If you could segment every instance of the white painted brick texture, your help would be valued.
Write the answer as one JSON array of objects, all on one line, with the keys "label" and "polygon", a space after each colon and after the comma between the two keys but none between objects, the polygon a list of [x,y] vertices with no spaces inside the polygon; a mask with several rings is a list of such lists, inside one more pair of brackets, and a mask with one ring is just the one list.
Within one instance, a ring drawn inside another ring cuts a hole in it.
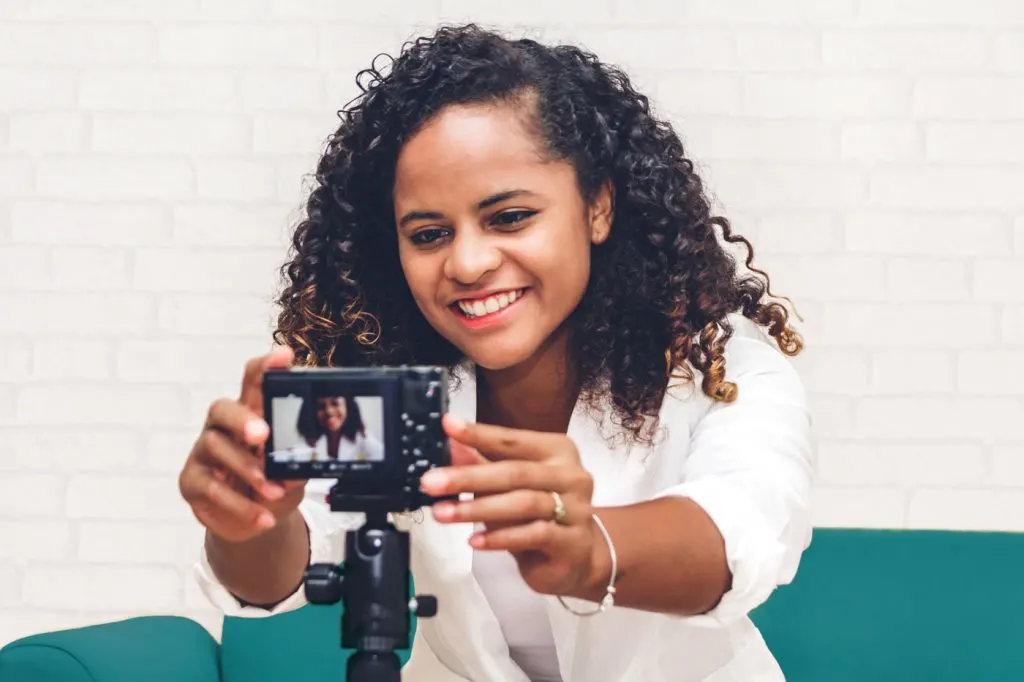
[{"label": "white painted brick texture", "polygon": [[564,2],[245,0],[8,0],[0,3],[0,612],[0,644],[36,632],[148,613],[187,614],[216,632],[220,622],[187,578],[203,533],[177,494],[177,476],[211,399],[236,393],[244,360],[269,347],[277,273],[318,154],[337,123],[336,113],[355,93],[355,71],[437,21],[473,20],[588,46],[629,69],[658,112],[674,120],[718,207],[756,246],[756,260],[804,317],[807,353],[793,362],[809,387],[821,473],[812,508],[817,525],[1024,530],[1024,31],[1024,4],[1017,0],[690,0],[576,0]]}]

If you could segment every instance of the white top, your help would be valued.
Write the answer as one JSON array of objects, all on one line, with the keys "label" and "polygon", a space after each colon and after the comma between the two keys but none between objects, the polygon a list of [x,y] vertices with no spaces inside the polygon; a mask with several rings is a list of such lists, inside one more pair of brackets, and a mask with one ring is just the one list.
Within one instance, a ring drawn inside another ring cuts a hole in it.
[{"label": "white top", "polygon": [[514,558],[507,552],[475,552],[473,559],[473,573],[498,621],[509,648],[509,654],[512,659],[533,682],[562,682],[554,638],[547,618],[544,598],[529,587],[522,578]]},{"label": "white top", "polygon": [[[731,404],[712,403],[699,389],[700,379],[671,387],[659,411],[663,428],[655,445],[624,445],[602,418],[577,406],[567,430],[594,482],[593,504],[597,507],[623,505],[670,495],[686,496],[701,506],[720,530],[732,576],[731,588],[709,613],[683,617],[618,607],[592,618],[579,618],[563,608],[553,596],[542,596],[563,682],[784,682],[783,674],[748,614],[795,576],[801,555],[811,540],[810,496],[815,465],[805,391],[797,373],[762,330],[744,318],[733,317],[734,336],[726,345],[726,378],[738,384],[738,398]],[[497,593],[481,584],[469,540],[474,524],[439,524],[426,509],[423,514],[399,515],[395,523],[411,534],[411,564],[417,592],[438,597],[438,616],[418,620],[412,658],[402,673],[407,682],[530,682],[510,651],[501,602],[487,599]],[[346,531],[363,523],[361,514],[332,514],[314,486],[307,486],[307,497],[299,508],[309,528],[312,562],[342,562]],[[225,614],[259,618],[299,608],[307,603],[301,588],[270,611],[241,605],[216,579],[201,546],[196,576],[203,593]],[[468,420],[475,419],[475,382],[471,371],[450,394],[450,411]],[[594,604],[565,599],[579,610],[590,610]]]},{"label": "white top", "polygon": [[[337,461],[351,462],[356,461],[380,461],[383,456],[383,445],[380,440],[373,436],[357,434],[354,440],[342,438],[339,444]],[[318,461],[332,461],[328,454],[327,435],[321,435],[312,447],[304,443],[274,451],[270,456],[279,461],[301,462]]]}]

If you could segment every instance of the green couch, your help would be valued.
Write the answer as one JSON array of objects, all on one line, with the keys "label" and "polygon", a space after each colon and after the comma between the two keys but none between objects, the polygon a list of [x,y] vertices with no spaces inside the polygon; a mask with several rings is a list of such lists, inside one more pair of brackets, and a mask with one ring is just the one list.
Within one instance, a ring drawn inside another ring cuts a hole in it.
[{"label": "green couch", "polygon": [[[753,616],[790,682],[995,682],[1024,680],[1024,534],[910,531],[818,529],[793,584],[779,589]],[[264,619],[226,618],[220,646],[202,627],[186,619],[171,617],[142,617],[119,622],[27,637],[0,649],[0,682],[280,682],[322,682],[343,679],[345,653],[338,646],[339,607],[312,607]],[[302,657],[304,666],[293,667],[294,657]]]}]

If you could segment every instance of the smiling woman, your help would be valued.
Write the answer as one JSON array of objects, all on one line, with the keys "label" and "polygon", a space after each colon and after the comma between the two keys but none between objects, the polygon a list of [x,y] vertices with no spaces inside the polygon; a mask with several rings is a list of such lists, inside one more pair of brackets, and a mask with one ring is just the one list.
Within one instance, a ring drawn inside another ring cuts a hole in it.
[{"label": "smiling woman", "polygon": [[[268,486],[238,462],[266,436],[257,412],[259,375],[267,366],[440,364],[453,370],[447,429],[455,465],[422,478],[429,494],[461,494],[459,502],[438,504],[412,531],[412,565],[418,588],[438,596],[442,610],[417,631],[453,680],[621,682],[675,680],[778,682],[783,676],[747,614],[793,576],[810,537],[809,496],[813,466],[804,389],[786,358],[803,347],[784,306],[771,299],[767,277],[752,267],[742,270],[725,249],[726,242],[751,247],[722,217],[712,215],[699,178],[670,124],[657,119],[625,74],[579,48],[511,39],[471,26],[443,28],[406,46],[387,72],[370,69],[364,94],[347,108],[316,169],[317,182],[294,236],[275,338],[286,348],[250,364],[241,401],[214,405],[205,431],[182,474],[182,490],[209,531],[198,578],[209,597],[227,613],[277,613],[306,603],[299,585],[308,562],[337,561],[344,549],[338,521],[318,498]],[[247,473],[228,488],[223,468]]]}]

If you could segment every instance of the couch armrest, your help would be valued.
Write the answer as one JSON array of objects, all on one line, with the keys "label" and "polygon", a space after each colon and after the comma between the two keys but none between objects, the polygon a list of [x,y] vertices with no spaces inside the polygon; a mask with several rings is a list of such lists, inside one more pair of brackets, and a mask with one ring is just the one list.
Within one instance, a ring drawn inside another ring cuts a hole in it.
[{"label": "couch armrest", "polygon": [[12,642],[0,650],[0,679],[4,682],[139,682],[220,682],[218,644],[201,625],[187,618],[172,616],[144,616],[108,623],[29,636]]}]

